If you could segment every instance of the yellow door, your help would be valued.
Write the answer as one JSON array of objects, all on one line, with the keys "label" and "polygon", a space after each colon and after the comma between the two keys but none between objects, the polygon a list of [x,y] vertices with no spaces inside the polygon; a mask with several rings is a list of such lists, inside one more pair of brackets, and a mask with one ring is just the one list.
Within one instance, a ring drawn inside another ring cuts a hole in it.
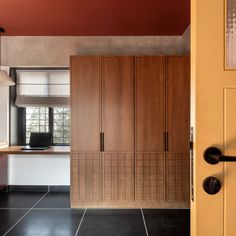
[{"label": "yellow door", "polygon": [[[213,165],[206,162],[203,156],[205,150],[211,146],[218,148],[222,153],[222,155],[236,156],[236,70],[226,70],[224,63],[224,34],[225,0],[191,0],[191,90],[192,94],[191,113],[191,123],[194,128],[194,134],[193,167],[192,172],[193,182],[193,194],[191,204],[191,236],[236,236],[236,162],[225,162],[223,157],[220,158],[221,162]],[[215,155],[208,152],[207,157],[213,161],[219,158],[220,154],[214,151],[217,149],[211,149]],[[217,194],[208,194],[203,188],[203,183],[206,178],[211,177],[217,178],[204,183],[206,191]],[[228,157],[228,161],[233,160],[233,157]],[[222,184],[220,189],[217,180]]]}]

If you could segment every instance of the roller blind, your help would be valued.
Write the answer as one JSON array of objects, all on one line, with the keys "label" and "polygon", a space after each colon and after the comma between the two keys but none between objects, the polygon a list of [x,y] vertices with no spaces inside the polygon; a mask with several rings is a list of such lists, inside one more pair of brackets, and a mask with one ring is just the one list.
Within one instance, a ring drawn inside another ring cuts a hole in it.
[{"label": "roller blind", "polygon": [[69,78],[69,70],[17,70],[17,89],[16,106],[21,107],[55,107],[62,106],[64,107],[69,106],[70,89]]}]

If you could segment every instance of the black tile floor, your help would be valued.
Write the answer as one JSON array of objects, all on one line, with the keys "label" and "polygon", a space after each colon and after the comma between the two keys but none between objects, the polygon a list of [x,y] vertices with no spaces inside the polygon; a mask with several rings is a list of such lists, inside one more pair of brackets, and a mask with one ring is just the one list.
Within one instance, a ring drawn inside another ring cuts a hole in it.
[{"label": "black tile floor", "polygon": [[190,236],[190,214],[189,210],[165,209],[70,209],[70,198],[69,193],[29,193],[12,192],[8,193],[0,193],[0,235],[17,236],[147,236]]}]

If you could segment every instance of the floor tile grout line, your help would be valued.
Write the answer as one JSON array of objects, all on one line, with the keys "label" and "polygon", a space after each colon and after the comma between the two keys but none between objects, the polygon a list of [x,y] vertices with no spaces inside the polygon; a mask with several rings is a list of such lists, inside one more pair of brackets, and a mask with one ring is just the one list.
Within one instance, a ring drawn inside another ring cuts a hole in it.
[{"label": "floor tile grout line", "polygon": [[37,205],[44,197],[46,197],[47,194],[48,196],[49,191],[45,193],[42,198],[38,199],[40,200],[36,202],[30,210],[34,209],[38,209],[34,207]]},{"label": "floor tile grout line", "polygon": [[144,225],[146,233],[147,236],[149,236],[148,230],[146,224],[145,216],[144,215],[143,210],[144,209],[140,208],[141,212]]},{"label": "floor tile grout line", "polygon": [[77,236],[79,232],[80,228],[82,224],[82,222],[85,216],[87,209],[88,208],[85,209],[79,224],[75,234],[75,236]]},{"label": "floor tile grout line", "polygon": [[33,208],[31,208],[17,221],[11,228],[7,230],[3,236],[7,235],[22,219],[31,211],[34,207],[35,206],[48,194],[48,192],[44,194],[32,207]]}]

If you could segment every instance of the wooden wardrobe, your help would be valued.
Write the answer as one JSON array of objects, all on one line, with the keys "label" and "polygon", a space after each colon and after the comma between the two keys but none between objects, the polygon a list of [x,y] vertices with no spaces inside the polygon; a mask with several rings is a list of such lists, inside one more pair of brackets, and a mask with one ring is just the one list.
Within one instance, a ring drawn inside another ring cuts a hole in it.
[{"label": "wooden wardrobe", "polygon": [[188,206],[189,196],[189,121],[190,106],[189,56],[177,56],[169,57],[161,56],[143,57],[121,56],[71,56],[71,201],[72,207],[181,207]]}]

